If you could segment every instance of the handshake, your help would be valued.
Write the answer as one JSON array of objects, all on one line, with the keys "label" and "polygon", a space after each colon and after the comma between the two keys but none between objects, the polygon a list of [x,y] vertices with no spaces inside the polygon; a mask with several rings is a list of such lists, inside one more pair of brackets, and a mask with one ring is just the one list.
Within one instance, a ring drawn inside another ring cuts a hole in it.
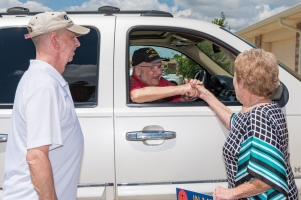
[{"label": "handshake", "polygon": [[202,93],[206,90],[203,83],[200,81],[196,79],[192,79],[189,81],[186,77],[185,80],[185,84],[182,85],[183,89],[181,100],[183,102],[195,101],[198,98],[202,98]]}]

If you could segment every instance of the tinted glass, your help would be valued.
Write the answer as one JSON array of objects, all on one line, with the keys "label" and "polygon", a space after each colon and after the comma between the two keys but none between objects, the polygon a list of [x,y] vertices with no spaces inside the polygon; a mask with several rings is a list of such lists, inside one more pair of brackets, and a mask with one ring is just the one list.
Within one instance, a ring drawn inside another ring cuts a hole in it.
[{"label": "tinted glass", "polygon": [[[29,68],[29,59],[35,59],[35,48],[31,39],[26,40],[23,35],[27,33],[25,26],[20,28],[8,28],[0,29],[0,98],[0,108],[11,108],[13,103],[16,89],[22,75]],[[76,107],[92,107],[97,105],[96,93],[97,89],[98,59],[98,54],[99,34],[95,29],[91,29],[89,34],[78,38],[82,45],[75,51],[75,55],[72,62],[68,63],[63,76],[69,84],[72,96]]]},{"label": "tinted glass", "polygon": [[0,67],[0,104],[4,104],[8,105],[13,103],[16,89],[19,81],[23,74],[28,68],[29,64],[29,60],[35,58],[35,49],[33,43],[30,39],[28,40],[24,39],[24,34],[28,33],[26,28],[10,28],[8,29],[1,29],[0,32]]},{"label": "tinted glass", "polygon": [[76,107],[89,107],[97,105],[97,93],[98,75],[98,59],[99,51],[98,53],[99,35],[95,29],[91,29],[87,35],[82,36],[78,38],[81,44],[79,48],[76,49],[74,58],[71,62],[67,64],[64,73],[62,74],[63,76],[69,84],[69,87]]}]

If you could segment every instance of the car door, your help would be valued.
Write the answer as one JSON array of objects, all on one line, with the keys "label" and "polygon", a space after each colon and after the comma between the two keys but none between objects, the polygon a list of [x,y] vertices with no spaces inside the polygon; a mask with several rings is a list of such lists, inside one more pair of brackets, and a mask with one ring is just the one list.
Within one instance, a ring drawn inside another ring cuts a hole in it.
[{"label": "car door", "polygon": [[[75,53],[75,57],[72,62],[67,65],[69,71],[65,71],[63,75],[67,81],[75,83],[75,88],[78,87],[78,83],[83,85],[78,91],[74,90],[74,94],[79,94],[79,100],[75,104],[76,110],[83,133],[85,142],[84,153],[81,169],[77,195],[78,200],[114,199],[114,184],[115,180],[114,163],[114,146],[113,111],[113,49],[114,37],[112,36],[115,26],[115,16],[98,16],[92,15],[86,16],[78,15],[70,16],[75,23],[86,26],[91,29],[89,34],[78,38],[83,41],[78,49]],[[83,96],[88,93],[91,98],[85,102]],[[89,93],[90,89],[94,87],[93,94]],[[95,36],[90,41],[88,37]],[[70,86],[71,94],[73,90]],[[76,72],[76,76],[72,75]],[[97,75],[94,77],[94,72]]]},{"label": "car door", "polygon": [[[228,132],[220,122],[214,112],[203,102],[172,104],[168,103],[154,104],[150,103],[138,104],[130,102],[129,93],[129,77],[130,55],[129,48],[131,44],[130,32],[140,28],[149,39],[156,36],[150,35],[150,31],[157,30],[165,30],[164,34],[157,34],[161,36],[170,31],[178,31],[193,38],[201,35],[236,54],[252,47],[235,36],[215,26],[194,20],[167,18],[159,18],[155,20],[150,17],[128,18],[117,17],[116,28],[114,71],[114,114],[116,179],[118,199],[175,199],[176,187],[209,194],[212,194],[217,184],[227,188],[227,180],[222,154],[222,147]],[[293,90],[292,83],[300,85],[300,81],[288,81],[289,74],[281,69],[282,80]],[[241,105],[237,102],[230,102],[225,104],[234,112],[239,112]],[[293,105],[289,102],[285,108],[286,114],[294,112],[300,118],[300,108],[291,111]],[[208,65],[207,72],[217,75],[226,70],[212,68]],[[296,157],[300,152],[300,148],[291,142],[291,149]],[[208,64],[208,55],[194,55],[201,58],[200,63]],[[145,40],[145,44],[137,42],[137,46],[149,45],[149,40]],[[293,98],[301,98],[296,91],[292,91]],[[294,158],[293,165],[299,165],[300,161]],[[294,132],[292,136],[295,140],[298,134]],[[186,52],[190,52],[191,48],[187,48]],[[297,126],[293,123],[292,128]],[[185,46],[184,42],[179,44]],[[126,48],[117,48],[121,46]]]},{"label": "car door", "polygon": [[[129,62],[129,52],[116,46],[129,46],[128,35],[129,30],[140,25],[149,26],[153,25],[166,26],[173,23],[172,19],[152,20],[147,18],[130,20],[121,19],[117,17],[116,40],[115,55],[118,55],[118,59],[115,59],[114,68],[114,105],[115,137],[116,181],[118,199],[175,199],[176,186],[205,193],[212,193],[216,185],[221,185],[226,186],[226,175],[221,151],[227,131],[219,121],[210,108],[203,103],[203,106],[194,106],[187,104],[179,105],[151,105],[145,106],[137,104],[127,104],[128,90],[128,86],[126,62]],[[137,135],[141,135],[146,138],[148,133],[152,137],[168,137],[167,139],[151,140],[141,141],[137,140]],[[239,106],[235,106],[231,109],[238,111]]]},{"label": "car door", "polygon": [[[114,183],[115,179],[114,168],[114,148],[113,125],[113,88],[112,84],[113,78],[113,49],[114,37],[111,36],[114,31],[115,21],[113,16],[98,16],[97,20],[95,16],[69,15],[75,23],[88,27],[91,29],[89,34],[78,38],[82,45],[76,50],[72,62],[67,63],[63,76],[69,84],[70,90],[75,104],[76,112],[78,116],[84,136],[84,152],[77,195],[77,200],[110,199],[114,199]],[[27,70],[29,63],[29,59],[35,59],[35,51],[34,46],[31,40],[25,40],[23,35],[27,33],[26,26],[31,16],[22,15],[17,17],[13,16],[0,18],[0,55],[1,59],[0,68],[0,135],[0,185],[2,185],[2,179],[7,135],[11,116],[14,96],[17,85],[23,73]]]}]

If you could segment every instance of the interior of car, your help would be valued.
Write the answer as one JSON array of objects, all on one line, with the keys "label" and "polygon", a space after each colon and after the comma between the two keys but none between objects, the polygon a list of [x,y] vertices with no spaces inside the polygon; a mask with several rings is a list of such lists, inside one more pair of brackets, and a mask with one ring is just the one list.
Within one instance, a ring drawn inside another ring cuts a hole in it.
[{"label": "interior of car", "polygon": [[[129,34],[129,53],[130,61],[134,50],[144,47],[153,47],[159,54],[162,57],[170,59],[170,61],[165,63],[164,78],[176,84],[183,84],[184,78],[193,79],[191,78],[197,79],[203,82],[205,87],[209,90],[221,101],[226,105],[240,105],[240,102],[237,100],[233,84],[234,69],[234,61],[239,53],[236,49],[217,39],[200,32],[194,32],[190,30],[159,28],[146,27],[148,28],[134,28]],[[285,85],[281,82],[279,86],[271,98],[273,101],[277,101],[282,108],[288,102],[289,94]],[[202,99],[198,99],[194,102],[202,102]],[[173,78],[178,76],[177,83]],[[132,70],[131,61],[129,69]],[[128,103],[130,102],[130,98],[128,96]],[[195,105],[201,105],[196,103]]]},{"label": "interior of car", "polygon": [[[186,78],[191,79],[193,78],[202,81],[207,89],[214,93],[217,98],[225,102],[239,103],[236,98],[233,84],[234,66],[234,61],[236,57],[236,54],[218,44],[216,41],[210,40],[201,35],[185,32],[161,30],[135,30],[130,33],[129,40],[130,49],[129,53],[131,58],[133,51],[142,47],[153,47],[159,54],[162,57],[170,59],[170,62],[164,63],[166,66],[164,71],[164,75],[169,74],[174,74],[183,79]],[[200,98],[196,101],[202,101]],[[174,80],[168,80],[172,82]]]}]

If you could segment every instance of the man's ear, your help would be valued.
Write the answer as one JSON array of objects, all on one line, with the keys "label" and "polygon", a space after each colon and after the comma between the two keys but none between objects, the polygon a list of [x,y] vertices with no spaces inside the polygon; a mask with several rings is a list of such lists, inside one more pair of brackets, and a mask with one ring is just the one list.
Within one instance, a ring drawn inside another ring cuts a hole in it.
[{"label": "man's ear", "polygon": [[60,48],[59,42],[59,38],[57,34],[52,34],[50,38],[52,46],[55,48],[53,49],[59,50]]},{"label": "man's ear", "polygon": [[134,67],[134,73],[138,78],[140,76],[141,72],[141,67],[138,65]]}]

